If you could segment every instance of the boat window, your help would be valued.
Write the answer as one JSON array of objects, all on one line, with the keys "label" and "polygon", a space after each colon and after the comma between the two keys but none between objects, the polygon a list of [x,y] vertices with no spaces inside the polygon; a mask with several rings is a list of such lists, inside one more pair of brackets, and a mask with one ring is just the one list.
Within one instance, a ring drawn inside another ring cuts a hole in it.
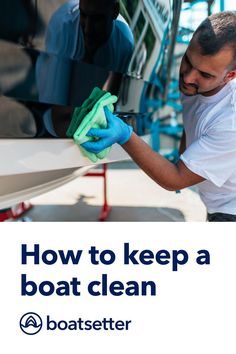
[{"label": "boat window", "polygon": [[[120,14],[115,21],[111,20],[109,11],[100,5],[102,0],[92,1],[96,6],[92,10],[87,7],[87,1],[38,0],[2,0],[0,6],[0,138],[31,138],[66,137],[65,133],[75,108],[80,106],[90,94],[95,86],[117,95],[119,99],[115,109],[118,114],[126,116],[130,114],[139,114],[140,104],[146,82],[150,81],[153,67],[155,67],[163,37],[162,29],[156,30],[151,6],[140,0],[120,0]],[[162,9],[154,16],[170,13],[170,1],[162,2]],[[158,6],[159,0],[154,5]]]},{"label": "boat window", "polygon": [[152,53],[155,46],[156,39],[154,34],[150,25],[148,25],[147,31],[145,36],[144,41],[147,52],[147,62],[150,58]]},{"label": "boat window", "polygon": [[132,19],[134,16],[136,10],[137,10],[139,2],[139,0],[131,0],[133,1],[127,0],[122,0],[120,1],[121,7],[121,13],[128,22],[131,23]]},{"label": "boat window", "polygon": [[140,12],[137,22],[137,23],[134,29],[134,34],[136,42],[138,42],[139,39],[142,34],[144,27],[146,22],[144,16],[142,12]]}]

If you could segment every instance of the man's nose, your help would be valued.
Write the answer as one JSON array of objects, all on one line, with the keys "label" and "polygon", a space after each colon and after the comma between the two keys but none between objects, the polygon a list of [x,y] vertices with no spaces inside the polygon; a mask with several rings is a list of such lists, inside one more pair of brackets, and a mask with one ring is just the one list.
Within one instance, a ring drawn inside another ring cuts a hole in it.
[{"label": "man's nose", "polygon": [[198,75],[198,71],[196,69],[192,68],[188,70],[189,71],[184,72],[183,79],[184,77],[184,82],[187,84],[196,84]]}]

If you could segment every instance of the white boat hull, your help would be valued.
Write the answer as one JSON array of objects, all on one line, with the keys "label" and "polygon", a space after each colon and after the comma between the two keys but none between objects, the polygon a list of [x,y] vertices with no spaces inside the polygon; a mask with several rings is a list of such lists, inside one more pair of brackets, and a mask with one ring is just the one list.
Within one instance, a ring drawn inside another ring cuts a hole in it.
[{"label": "white boat hull", "polygon": [[[82,155],[78,147],[74,144],[72,140],[66,139],[41,139],[25,140],[5,139],[0,141],[0,155],[8,158],[3,158],[0,168],[0,209],[9,207],[19,202],[29,199],[38,195],[49,191],[85,174],[90,169],[97,165],[91,164],[90,160]],[[106,159],[97,161],[98,164],[126,160],[130,158],[120,146],[115,145]]]}]

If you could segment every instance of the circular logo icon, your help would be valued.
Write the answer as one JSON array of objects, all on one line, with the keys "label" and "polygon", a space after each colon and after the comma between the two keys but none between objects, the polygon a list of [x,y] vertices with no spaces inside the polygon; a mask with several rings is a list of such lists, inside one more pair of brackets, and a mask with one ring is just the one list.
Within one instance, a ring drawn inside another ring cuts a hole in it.
[{"label": "circular logo icon", "polygon": [[20,327],[23,332],[28,335],[34,335],[38,333],[41,330],[43,322],[42,321],[41,317],[37,314],[33,312],[28,312],[21,317],[20,322]]}]

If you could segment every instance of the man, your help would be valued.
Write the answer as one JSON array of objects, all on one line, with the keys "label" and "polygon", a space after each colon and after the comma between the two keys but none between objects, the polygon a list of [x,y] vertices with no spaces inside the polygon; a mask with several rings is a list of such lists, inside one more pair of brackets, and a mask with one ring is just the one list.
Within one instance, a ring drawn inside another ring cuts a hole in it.
[{"label": "man", "polygon": [[156,182],[164,188],[172,191],[198,184],[200,195],[207,208],[209,221],[236,221],[236,73],[236,12],[222,12],[208,17],[196,30],[183,58],[180,69],[179,87],[182,94],[184,131],[180,147],[181,156],[176,164],[171,163],[160,155],[156,153],[135,134],[130,127],[125,124],[106,109],[106,114],[108,121],[108,129],[100,130],[91,129],[88,135],[99,137],[99,141],[84,143],[83,147],[96,153],[114,143],[119,143],[142,169]]}]

